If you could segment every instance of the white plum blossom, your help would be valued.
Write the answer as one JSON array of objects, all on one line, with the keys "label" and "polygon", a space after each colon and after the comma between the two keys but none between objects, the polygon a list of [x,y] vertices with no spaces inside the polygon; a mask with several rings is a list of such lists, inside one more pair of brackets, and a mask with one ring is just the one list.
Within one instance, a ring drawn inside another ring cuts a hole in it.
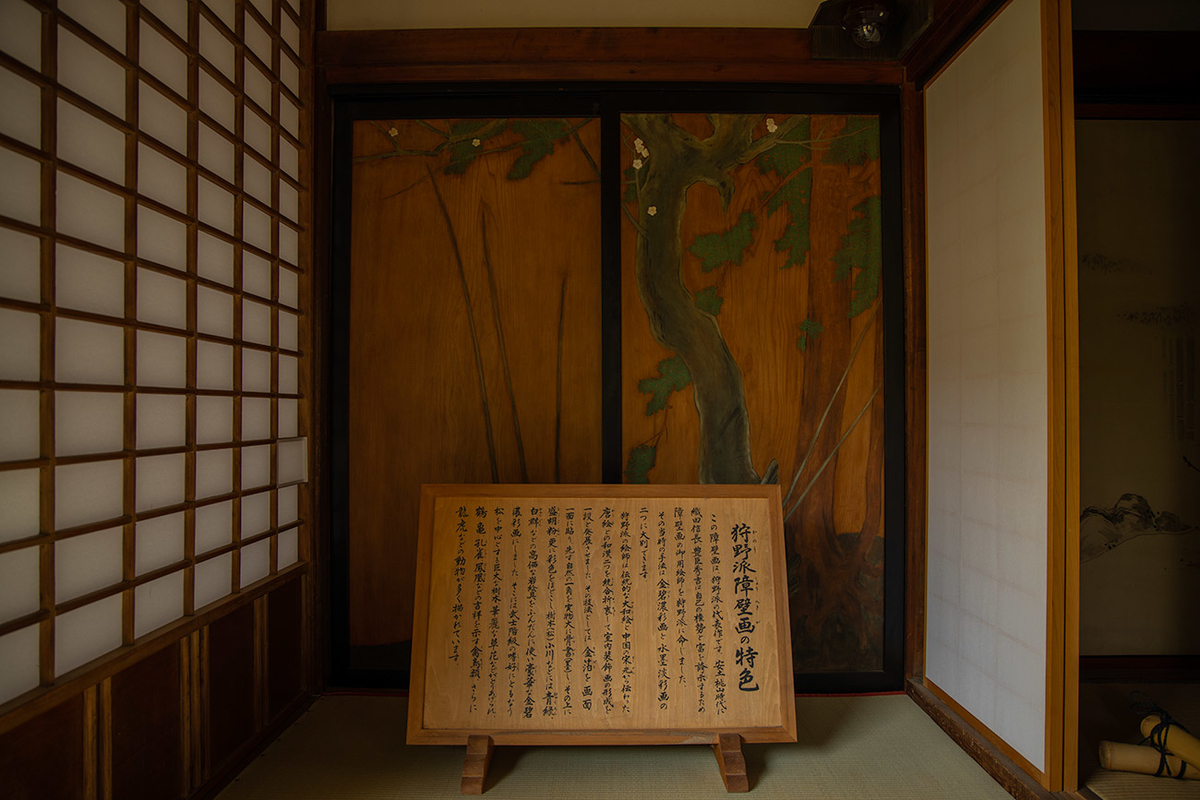
[{"label": "white plum blossom", "polygon": [[396,127],[389,128],[388,135],[392,138],[396,138],[399,132]]},{"label": "white plum blossom", "polygon": [[481,144],[481,139],[475,137],[472,141],[472,146],[475,147],[479,147]]},{"label": "white plum blossom", "polygon": [[643,167],[644,163],[641,158],[633,160],[632,165],[635,170],[639,170]]},{"label": "white plum blossom", "polygon": [[778,126],[773,118],[768,117],[766,120],[766,127],[769,133],[773,133],[777,130]]},{"label": "white plum blossom", "polygon": [[635,138],[634,143],[634,147],[636,151],[640,152],[644,144],[643,140],[639,138]]},{"label": "white plum blossom", "polygon": [[657,211],[657,207],[652,205],[647,208],[647,213],[650,217],[656,215]]}]

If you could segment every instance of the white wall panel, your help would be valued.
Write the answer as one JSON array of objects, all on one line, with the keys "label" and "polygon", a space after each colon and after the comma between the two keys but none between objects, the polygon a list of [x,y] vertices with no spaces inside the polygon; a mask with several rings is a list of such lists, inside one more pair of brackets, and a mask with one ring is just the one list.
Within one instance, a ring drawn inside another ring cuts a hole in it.
[{"label": "white wall panel", "polygon": [[926,90],[928,298],[928,588],[926,676],[1039,769],[1044,769],[1047,588],[1047,379],[1046,230],[1039,0],[1014,0]]},{"label": "white wall panel", "polygon": [[123,530],[119,526],[104,530],[60,540],[55,545],[55,597],[58,603],[115,585],[122,580]]},{"label": "white wall panel", "polygon": [[59,243],[56,247],[55,282],[55,299],[58,306],[120,318],[124,316],[125,294],[124,263]]},{"label": "white wall panel", "polygon": [[186,226],[178,220],[167,216],[140,204],[138,210],[137,249],[139,257],[180,270],[186,269]]},{"label": "white wall panel", "polygon": [[122,597],[117,594],[57,617],[55,627],[55,675],[61,675],[120,646],[122,642]]},{"label": "white wall panel", "polygon": [[21,539],[37,535],[39,531],[39,503],[40,499],[39,469],[16,469],[0,471],[0,507],[6,511],[0,515],[0,543]]},{"label": "white wall panel", "polygon": [[40,605],[38,570],[39,548],[33,547],[0,554],[0,623],[7,622],[37,612]]},{"label": "white wall panel", "polygon": [[6,148],[0,148],[0,173],[6,177],[0,184],[0,214],[33,225],[39,225],[41,217],[40,201],[41,193],[41,167],[38,161]]},{"label": "white wall panel", "polygon": [[0,50],[11,55],[33,69],[40,70],[41,66],[42,13],[22,0],[4,0],[2,6],[5,22],[0,28]]},{"label": "white wall panel", "polygon": [[56,211],[58,231],[66,235],[104,246],[119,253],[125,251],[125,206],[122,197],[59,170],[57,177]]},{"label": "white wall panel", "polygon": [[40,452],[40,399],[38,391],[0,389],[0,461],[15,461],[38,458]]},{"label": "white wall panel", "polygon": [[69,456],[100,453],[117,453],[123,449],[124,396],[119,392],[72,392],[60,391],[55,393],[55,451],[57,456]]},{"label": "white wall panel", "polygon": [[35,688],[39,685],[39,626],[32,625],[0,637],[0,704]]},{"label": "white wall panel", "polygon": [[202,562],[196,565],[194,577],[194,606],[198,610],[230,594],[232,590],[232,554],[227,553]]},{"label": "white wall panel", "polygon": [[138,521],[135,527],[135,574],[140,575],[180,561],[184,558],[184,513],[177,513]]},{"label": "white wall panel", "polygon": [[141,82],[139,89],[139,116],[138,121],[140,130],[152,136],[181,154],[187,154],[187,114],[184,109],[169,99],[146,82]]},{"label": "white wall panel", "polygon": [[0,296],[30,302],[40,302],[41,296],[40,261],[40,242],[36,237],[8,228],[0,228]]},{"label": "white wall panel", "polygon": [[125,117],[125,68],[60,25],[58,29],[58,78],[59,82],[121,119]]},{"label": "white wall panel", "polygon": [[219,503],[197,507],[195,514],[195,552],[201,554],[226,545],[232,541],[232,513],[233,505],[231,501],[224,501]]},{"label": "white wall panel", "polygon": [[41,88],[7,68],[0,68],[0,96],[6,100],[0,106],[0,132],[35,148],[41,148]]},{"label": "white wall panel", "polygon": [[174,572],[150,582],[137,586],[134,592],[134,637],[141,637],[183,616],[184,572]]},{"label": "white wall panel", "polygon": [[103,520],[113,519],[121,516],[123,512],[123,486],[122,463],[119,459],[62,466],[55,468],[55,528],[61,530]]},{"label": "white wall panel", "polygon": [[56,325],[55,376],[58,382],[120,385],[124,383],[124,330],[118,326],[68,319],[59,319]]},{"label": "white wall panel", "polygon": [[0,379],[15,380],[36,381],[40,379],[40,321],[37,314],[9,309],[0,308],[0,341],[5,342],[5,347],[0,348]]}]

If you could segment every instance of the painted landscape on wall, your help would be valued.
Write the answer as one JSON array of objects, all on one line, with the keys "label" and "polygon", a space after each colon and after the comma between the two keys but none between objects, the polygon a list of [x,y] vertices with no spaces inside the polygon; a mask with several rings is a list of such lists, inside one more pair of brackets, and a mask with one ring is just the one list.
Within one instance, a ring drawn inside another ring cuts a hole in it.
[{"label": "painted landscape on wall", "polygon": [[[624,480],[637,483],[781,483],[783,488],[794,665],[797,672],[879,671],[883,658],[883,406],[881,186],[877,116],[676,114],[622,116],[621,404]],[[600,482],[601,384],[600,120],[593,119],[428,119],[355,122],[351,259],[350,464],[350,638],[352,647],[386,649],[410,639],[418,486],[424,482]]]}]

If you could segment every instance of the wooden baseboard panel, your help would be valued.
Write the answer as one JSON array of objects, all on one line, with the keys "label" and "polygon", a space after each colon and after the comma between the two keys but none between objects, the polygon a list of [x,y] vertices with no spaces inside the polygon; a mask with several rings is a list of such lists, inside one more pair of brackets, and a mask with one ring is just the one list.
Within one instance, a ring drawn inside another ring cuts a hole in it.
[{"label": "wooden baseboard panel", "polygon": [[1047,791],[1010,758],[967,723],[964,719],[921,683],[911,679],[906,682],[906,693],[969,755],[1010,794],[1019,800],[1051,800],[1065,796]]}]

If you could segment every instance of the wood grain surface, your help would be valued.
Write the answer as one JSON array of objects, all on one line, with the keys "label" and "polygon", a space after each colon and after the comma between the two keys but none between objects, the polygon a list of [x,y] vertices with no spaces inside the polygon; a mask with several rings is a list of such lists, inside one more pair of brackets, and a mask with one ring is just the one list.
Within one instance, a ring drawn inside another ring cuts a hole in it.
[{"label": "wood grain surface", "polygon": [[715,742],[718,733],[739,733],[749,741],[795,741],[779,487],[485,486],[428,486],[424,487],[408,743],[464,743],[469,735],[489,735],[497,743],[562,744]]},{"label": "wood grain surface", "polygon": [[397,150],[429,152],[444,140],[427,126],[448,130],[449,120],[356,122],[354,134],[353,212],[351,257],[350,428],[350,639],[352,646],[388,644],[410,639],[419,485],[426,481],[595,482],[600,479],[600,195],[597,168],[600,153],[598,120],[567,120],[575,133],[518,180],[509,177],[523,152],[512,129],[464,149],[447,148],[434,155],[397,155]]}]

